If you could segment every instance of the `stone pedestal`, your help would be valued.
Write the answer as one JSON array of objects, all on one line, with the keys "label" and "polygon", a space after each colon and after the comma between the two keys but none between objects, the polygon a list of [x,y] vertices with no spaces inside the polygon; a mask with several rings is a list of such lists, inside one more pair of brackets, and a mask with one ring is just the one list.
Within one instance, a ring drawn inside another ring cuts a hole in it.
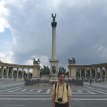
[{"label": "stone pedestal", "polygon": [[74,79],[76,79],[76,75],[77,69],[75,67],[71,67],[69,71],[69,78]]},{"label": "stone pedestal", "polygon": [[[50,75],[50,81],[57,81],[57,77],[59,68],[58,67],[58,60],[51,59],[50,62],[50,72],[51,70]],[[55,67],[55,69],[52,68]],[[54,70],[55,70],[55,71],[54,72]]]},{"label": "stone pedestal", "polygon": [[33,69],[33,74],[32,78],[35,79],[40,78],[40,65],[38,64],[34,64]]},{"label": "stone pedestal", "polygon": [[58,81],[57,74],[51,74],[50,77],[50,81]]}]

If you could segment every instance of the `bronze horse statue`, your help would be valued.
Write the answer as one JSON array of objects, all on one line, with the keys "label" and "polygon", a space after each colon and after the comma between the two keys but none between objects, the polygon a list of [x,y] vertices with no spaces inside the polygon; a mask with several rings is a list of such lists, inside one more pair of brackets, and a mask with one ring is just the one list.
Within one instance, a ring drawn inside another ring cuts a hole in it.
[{"label": "bronze horse statue", "polygon": [[71,58],[73,59],[68,59],[69,64],[75,64],[76,62],[75,63],[75,58]]}]

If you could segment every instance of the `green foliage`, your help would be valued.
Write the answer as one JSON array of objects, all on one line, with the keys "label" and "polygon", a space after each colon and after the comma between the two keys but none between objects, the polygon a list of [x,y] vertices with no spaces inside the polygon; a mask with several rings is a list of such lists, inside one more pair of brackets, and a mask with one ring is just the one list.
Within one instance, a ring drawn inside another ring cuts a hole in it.
[{"label": "green foliage", "polygon": [[60,67],[59,69],[59,73],[65,73],[66,71],[67,70],[63,67]]},{"label": "green foliage", "polygon": [[44,66],[44,68],[41,68],[40,71],[40,75],[49,75],[50,74],[50,70],[48,66]]}]

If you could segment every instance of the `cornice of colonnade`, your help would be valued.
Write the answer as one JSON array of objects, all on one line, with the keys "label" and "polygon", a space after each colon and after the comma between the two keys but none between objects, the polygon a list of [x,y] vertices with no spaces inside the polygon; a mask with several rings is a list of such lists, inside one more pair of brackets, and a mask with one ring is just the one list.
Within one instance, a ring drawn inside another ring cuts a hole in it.
[{"label": "cornice of colonnade", "polygon": [[34,68],[35,67],[40,68],[40,65],[39,64],[29,65],[23,65],[17,64],[5,63],[0,61],[0,66],[8,67],[19,68]]},{"label": "cornice of colonnade", "polygon": [[68,68],[78,67],[76,68],[92,68],[103,67],[107,67],[107,63],[100,63],[98,64],[91,64],[87,65],[83,64],[84,65],[76,64],[70,64],[69,63]]}]

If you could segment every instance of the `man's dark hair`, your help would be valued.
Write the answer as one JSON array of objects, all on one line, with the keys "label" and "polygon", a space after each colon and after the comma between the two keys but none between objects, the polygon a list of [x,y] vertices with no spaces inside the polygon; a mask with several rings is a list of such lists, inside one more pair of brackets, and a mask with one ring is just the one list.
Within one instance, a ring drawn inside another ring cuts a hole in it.
[{"label": "man's dark hair", "polygon": [[58,75],[58,77],[63,74],[65,78],[65,73],[61,72],[59,72]]}]

